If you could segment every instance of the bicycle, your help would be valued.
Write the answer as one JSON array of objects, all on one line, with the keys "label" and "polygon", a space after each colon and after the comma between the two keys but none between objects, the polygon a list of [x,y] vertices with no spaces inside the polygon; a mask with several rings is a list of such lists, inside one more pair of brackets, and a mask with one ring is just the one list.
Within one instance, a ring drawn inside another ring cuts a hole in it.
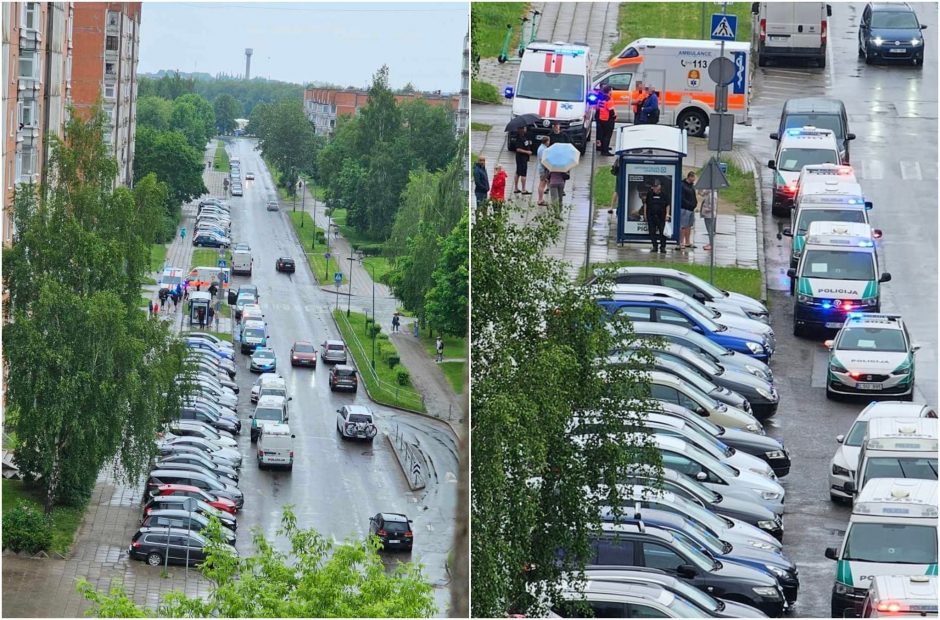
[{"label": "bicycle", "polygon": [[[536,37],[539,17],[542,12],[532,9],[532,19],[526,16],[520,17],[520,38],[517,50],[517,56],[521,59],[528,44],[534,41]],[[513,32],[513,24],[507,24],[507,29],[502,48],[497,58],[498,64],[503,64],[511,61],[508,56]],[[529,35],[526,39],[525,32],[526,23],[530,23]],[[519,62],[513,59],[512,62]]]}]

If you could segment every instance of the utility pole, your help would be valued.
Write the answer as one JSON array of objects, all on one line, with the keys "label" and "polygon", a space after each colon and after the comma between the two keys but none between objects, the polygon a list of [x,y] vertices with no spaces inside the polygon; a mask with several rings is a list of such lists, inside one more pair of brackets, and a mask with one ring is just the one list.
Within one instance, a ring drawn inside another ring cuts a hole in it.
[{"label": "utility pole", "polygon": [[[727,112],[727,86],[719,85],[716,90],[721,91],[721,98],[716,97],[716,113],[723,114]],[[714,268],[715,248],[714,239],[711,237],[710,242],[711,249],[709,255],[709,283],[714,285]],[[716,216],[715,221],[717,224],[718,190],[713,190],[713,204]],[[720,45],[720,58],[725,59],[725,42],[722,38]],[[720,167],[721,146],[719,139],[716,154],[716,159]],[[722,14],[727,16],[727,2],[722,3]]]},{"label": "utility pole", "polygon": [[355,260],[355,256],[351,256],[347,259],[350,263],[349,284],[349,291],[347,309],[347,319],[350,315],[351,311],[351,294],[353,263]]}]

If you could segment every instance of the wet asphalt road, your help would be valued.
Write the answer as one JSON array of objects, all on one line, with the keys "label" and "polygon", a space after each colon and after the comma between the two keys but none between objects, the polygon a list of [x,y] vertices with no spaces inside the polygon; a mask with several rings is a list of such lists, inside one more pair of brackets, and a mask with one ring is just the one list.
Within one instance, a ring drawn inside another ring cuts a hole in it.
[{"label": "wet asphalt road", "polygon": [[[850,146],[852,164],[868,199],[874,202],[871,223],[885,232],[879,249],[886,269],[894,278],[883,287],[882,310],[903,314],[914,340],[923,347],[917,354],[916,399],[937,405],[937,4],[912,3],[924,25],[926,59],[923,70],[904,65],[868,66],[857,55],[857,26],[864,4],[832,3],[828,66],[824,69],[802,66],[756,68],[751,109],[752,127],[735,127],[735,140],[746,145],[765,166],[776,145],[767,136],[776,129],[784,100],[794,96],[820,95],[843,99],[849,115],[850,129],[858,137]],[[834,436],[845,432],[864,402],[829,402],[824,395],[826,354],[822,344],[825,336],[800,340],[791,336],[793,301],[787,290],[788,238],[778,241],[775,234],[789,222],[769,215],[771,171],[763,167],[765,252],[772,318],[779,344],[772,364],[781,396],[780,412],[767,423],[768,433],[785,441],[793,457],[793,470],[782,482],[787,490],[784,548],[800,567],[801,591],[792,615],[799,617],[828,617],[836,563],[823,557],[825,547],[840,544],[851,510],[829,502],[827,477],[830,460],[837,447]]]},{"label": "wet asphalt road", "polygon": [[[308,340],[318,345],[328,338],[341,338],[329,314],[335,298],[321,290],[313,279],[291,229],[286,212],[266,212],[265,203],[277,193],[252,140],[238,139],[228,142],[229,155],[240,157],[242,174],[254,171],[256,179],[245,183],[245,196],[231,198],[234,241],[250,243],[254,262],[252,277],[235,275],[233,286],[249,282],[256,284],[278,362],[278,373],[286,378],[292,398],[289,424],[295,436],[295,464],[292,472],[258,470],[249,437],[250,389],[258,376],[248,372],[249,357],[236,352],[237,380],[240,388],[238,413],[244,427],[238,440],[244,459],[239,488],[245,493],[245,508],[239,515],[238,549],[243,554],[252,552],[250,530],[257,525],[269,539],[275,539],[284,505],[293,504],[300,526],[314,528],[328,539],[362,538],[368,533],[369,517],[381,511],[406,513],[414,522],[415,542],[412,554],[386,554],[386,565],[392,568],[400,559],[421,562],[434,588],[440,614],[448,601],[446,559],[452,544],[457,466],[456,445],[451,432],[441,423],[419,416],[388,410],[370,402],[363,388],[356,394],[329,391],[327,366],[319,362],[317,369],[290,368],[289,350],[295,340]],[[396,425],[418,437],[435,471],[426,490],[411,492],[383,432],[394,434]],[[369,405],[374,411],[380,431],[373,443],[342,441],[336,431],[336,410],[346,404]],[[298,269],[291,275],[276,272],[273,265],[278,256],[294,256]],[[289,547],[282,537],[276,546],[285,551]]]}]

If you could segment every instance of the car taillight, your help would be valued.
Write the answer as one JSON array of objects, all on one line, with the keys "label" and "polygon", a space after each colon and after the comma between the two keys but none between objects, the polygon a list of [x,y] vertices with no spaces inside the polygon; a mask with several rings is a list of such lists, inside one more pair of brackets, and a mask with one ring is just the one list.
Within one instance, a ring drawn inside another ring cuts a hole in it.
[{"label": "car taillight", "polygon": [[382,529],[379,529],[377,532],[377,536],[382,537],[386,536],[387,534],[386,530]]},{"label": "car taillight", "polygon": [[264,452],[264,451],[259,449],[257,452],[257,457],[260,458],[263,456]]},{"label": "car taillight", "polygon": [[141,545],[139,542],[135,541],[136,542],[132,542],[132,546],[134,549],[138,549],[142,546]]},{"label": "car taillight", "polygon": [[766,19],[761,19],[760,22],[759,34],[759,38],[760,42],[764,42],[766,38]]},{"label": "car taillight", "polygon": [[294,457],[294,453],[293,451],[289,451],[289,458],[292,460]]},{"label": "car taillight", "polygon": [[404,533],[404,536],[407,538],[412,538],[413,536],[413,532],[409,530]]},{"label": "car taillight", "polygon": [[828,28],[827,29],[828,24],[827,20],[821,20],[821,46],[825,46],[827,42]]}]

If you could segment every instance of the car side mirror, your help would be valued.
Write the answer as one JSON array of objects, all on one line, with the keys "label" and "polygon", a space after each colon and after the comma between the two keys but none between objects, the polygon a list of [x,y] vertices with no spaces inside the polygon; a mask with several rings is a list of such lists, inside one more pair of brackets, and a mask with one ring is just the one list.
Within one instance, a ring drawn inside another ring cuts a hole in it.
[{"label": "car side mirror", "polygon": [[856,135],[853,133],[848,133],[846,136],[846,140],[854,140],[856,139]]},{"label": "car side mirror", "polygon": [[830,4],[828,4],[826,5],[827,17],[831,17],[832,15],[832,8]]},{"label": "car side mirror", "polygon": [[776,165],[774,160],[768,160],[767,166],[771,169],[776,169]]},{"label": "car side mirror", "polygon": [[837,443],[842,444],[844,440],[845,436],[842,434],[838,435],[837,435],[835,439],[836,439]]},{"label": "car side mirror", "polygon": [[342,413],[342,410],[341,409],[337,409],[336,412],[338,413]]},{"label": "car side mirror", "polygon": [[832,560],[838,560],[838,548],[833,547],[829,547],[825,549],[825,557]]},{"label": "car side mirror", "polygon": [[688,578],[694,578],[698,573],[697,569],[692,565],[687,564],[683,564],[678,566],[676,570],[677,574],[681,577]]},{"label": "car side mirror", "polygon": [[249,419],[253,419],[253,414],[251,414],[247,417],[249,417]]},{"label": "car side mirror", "polygon": [[825,340],[823,344],[827,349],[831,350],[833,346],[834,342],[833,340]]},{"label": "car side mirror", "polygon": [[707,478],[707,474],[704,472],[700,471],[695,475],[695,479],[701,482],[704,482]]},{"label": "car side mirror", "polygon": [[912,344],[911,349],[912,353],[915,352],[916,352],[921,349],[921,345],[919,344]]},{"label": "car side mirror", "polygon": [[845,493],[850,494],[854,494],[856,491],[856,486],[854,481],[848,480],[843,485],[843,489]]},{"label": "car side mirror", "polygon": [[873,202],[869,201],[865,201],[864,204],[866,210],[871,210],[873,207]]},{"label": "car side mirror", "polygon": [[921,24],[920,29],[923,30],[927,29],[927,25],[922,25]]},{"label": "car side mirror", "polygon": [[775,141],[779,140],[779,134],[775,132],[776,133],[773,133],[769,134],[770,139]]},{"label": "car side mirror", "polygon": [[793,236],[792,229],[788,227],[787,227],[783,229],[781,234],[784,236],[788,237],[792,237]]},{"label": "car side mirror", "polygon": [[288,397],[288,401],[292,401],[293,399],[293,397]]},{"label": "car side mirror", "polygon": [[759,2],[755,2],[751,4],[751,14],[755,14],[759,13],[759,7],[760,3]]},{"label": "car side mirror", "polygon": [[791,278],[796,278],[797,274],[795,268],[788,268],[787,272],[787,276]]},{"label": "car side mirror", "polygon": [[890,273],[886,272],[883,272],[879,278],[879,283],[885,283],[891,281],[892,277]]}]

